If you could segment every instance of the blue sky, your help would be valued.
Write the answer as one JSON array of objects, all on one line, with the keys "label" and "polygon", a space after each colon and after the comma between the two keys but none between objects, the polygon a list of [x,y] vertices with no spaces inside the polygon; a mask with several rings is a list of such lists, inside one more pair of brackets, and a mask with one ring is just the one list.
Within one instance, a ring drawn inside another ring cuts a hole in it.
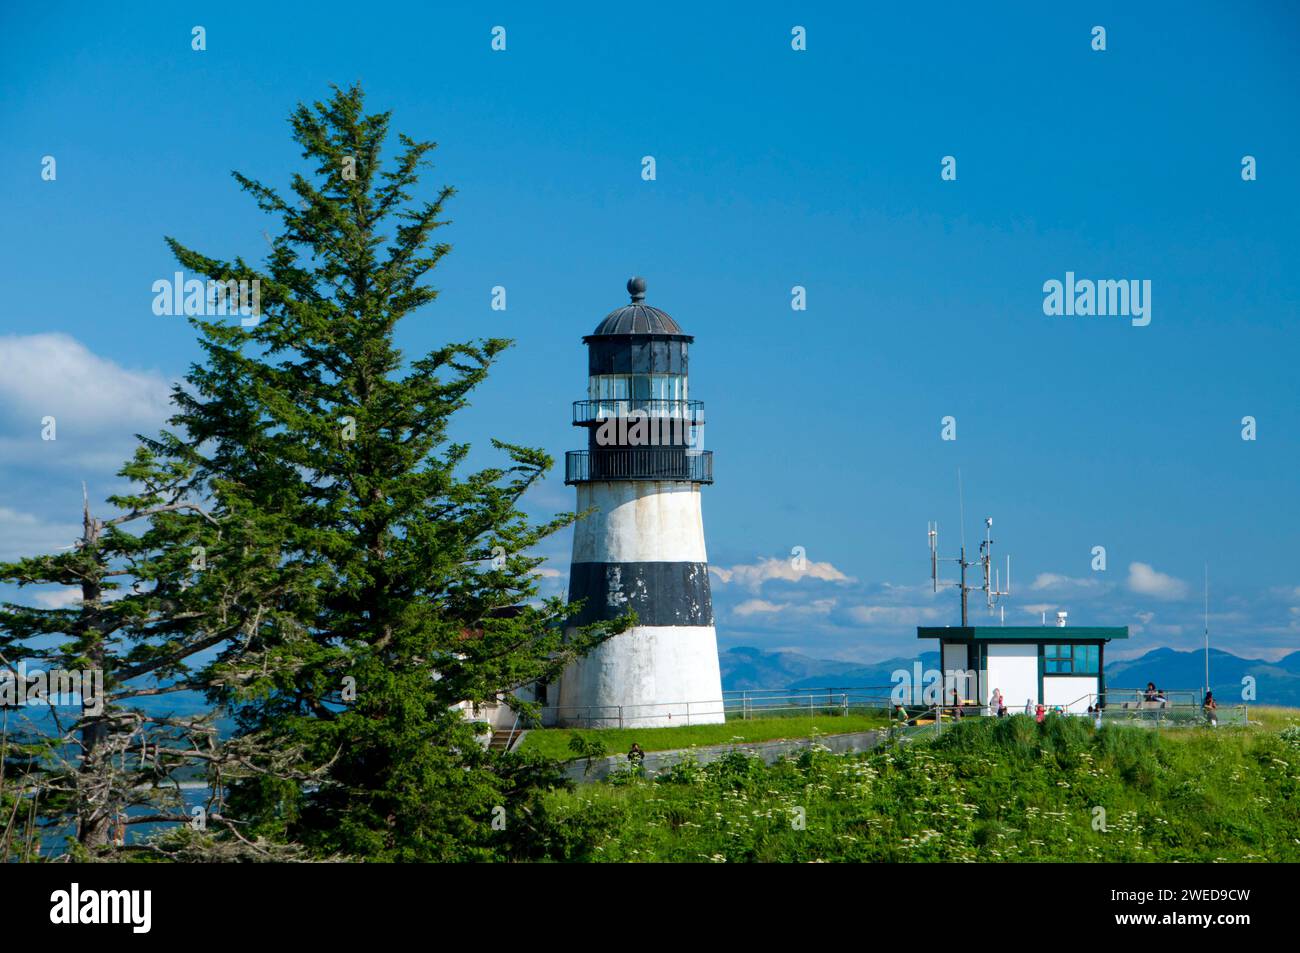
[{"label": "blue sky", "polygon": [[[1213,633],[1220,648],[1271,658],[1300,647],[1300,573],[1290,552],[1300,535],[1297,301],[1299,14],[1287,4],[930,4],[922,14],[853,4],[746,4],[744,17],[696,4],[542,9],[535,4],[362,6],[325,2],[286,11],[264,4],[5,5],[0,14],[0,251],[7,293],[0,305],[0,558],[71,541],[83,479],[102,498],[135,432],[159,426],[167,387],[199,353],[184,320],[153,315],[151,283],[174,272],[164,234],[216,256],[260,256],[269,223],[228,176],[233,168],[280,186],[299,165],[284,122],[295,102],[327,97],[329,83],[364,82],[373,108],[393,110],[395,129],[440,142],[428,186],[455,185],[449,255],[433,277],[442,297],[401,330],[408,355],[471,336],[511,336],[518,342],[457,430],[483,446],[488,435],[542,445],[556,456],[582,445],[567,407],[584,392],[583,335],[623,300],[628,275],[645,275],[649,299],[693,333],[692,395],[706,400],[717,481],[704,498],[720,642],[866,661],[916,650],[915,625],[955,622],[955,594],[929,592],[925,522],[937,518],[945,551],[958,541],[956,470],[962,470],[969,538],[989,514],[1015,574],[1008,623],[1067,608],[1073,621],[1134,626],[1128,652],[1199,645],[1202,567],[1210,561]],[[1043,315],[1043,283],[1070,271],[1082,278],[1150,280],[1153,320]],[[573,506],[559,473],[530,502],[539,514]],[[548,586],[563,588],[569,541],[556,539]],[[58,414],[59,441],[40,441],[40,416]],[[812,570],[788,572],[793,547],[805,547]],[[489,309],[492,286],[507,287],[508,310]],[[1256,156],[1258,181],[1241,180],[1242,156]],[[957,441],[939,439],[944,415],[957,417]],[[807,288],[807,311],[790,309],[792,286]],[[790,49],[793,26],[807,27],[807,51]],[[1095,545],[1107,547],[1107,571],[1090,570]],[[206,27],[207,50],[190,49],[192,26]],[[1091,50],[1092,26],[1107,28],[1107,50]],[[495,25],[506,27],[507,50],[489,49]],[[641,180],[643,155],[656,157],[656,181]],[[957,180],[940,180],[945,155],[957,158]],[[1257,418],[1258,439],[1240,439],[1245,415]],[[43,156],[56,157],[57,179],[41,180]]]}]

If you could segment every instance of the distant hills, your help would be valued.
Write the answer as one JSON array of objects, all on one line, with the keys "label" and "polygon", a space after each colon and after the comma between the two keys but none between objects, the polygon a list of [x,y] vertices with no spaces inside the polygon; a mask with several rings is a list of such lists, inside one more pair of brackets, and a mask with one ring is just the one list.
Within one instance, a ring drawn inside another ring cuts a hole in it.
[{"label": "distant hills", "polygon": [[[891,674],[900,669],[910,670],[918,658],[924,670],[938,667],[938,652],[926,652],[914,657],[900,657],[865,664],[819,659],[792,652],[770,652],[744,646],[719,653],[724,690],[885,687],[892,685]],[[1224,704],[1240,700],[1244,676],[1256,678],[1256,704],[1300,707],[1300,650],[1274,662],[1239,657],[1221,650],[1210,649],[1212,689]],[[1111,688],[1142,688],[1150,680],[1166,690],[1198,689],[1203,681],[1204,661],[1203,652],[1157,648],[1137,658],[1107,662],[1106,679]]]},{"label": "distant hills", "polygon": [[742,647],[719,653],[724,690],[784,688],[792,687],[796,681],[812,679],[818,688],[839,683],[842,678],[853,678],[864,669],[861,664],[818,659],[792,652],[767,652],[756,648]]},{"label": "distant hills", "polygon": [[[1275,662],[1244,658],[1212,648],[1210,652],[1210,673],[1212,686],[1216,696],[1224,702],[1235,702],[1241,699],[1243,677],[1252,676],[1256,679],[1256,704],[1300,706],[1300,651],[1294,652]],[[1154,681],[1158,687],[1170,689],[1199,687],[1204,678],[1204,654],[1200,651],[1178,651],[1167,647],[1153,650],[1138,658],[1116,661],[1106,666],[1108,684],[1115,687],[1143,687],[1149,681]]]}]

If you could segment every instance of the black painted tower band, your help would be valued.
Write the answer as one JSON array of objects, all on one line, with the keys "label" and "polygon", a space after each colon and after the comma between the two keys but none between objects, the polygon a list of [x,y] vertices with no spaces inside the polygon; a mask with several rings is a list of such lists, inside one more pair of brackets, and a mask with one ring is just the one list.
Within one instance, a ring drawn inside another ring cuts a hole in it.
[{"label": "black painted tower band", "polygon": [[630,609],[636,612],[639,626],[714,626],[707,564],[702,562],[621,562],[617,563],[575,563],[571,564],[569,602],[583,601],[583,610],[572,619],[570,624],[584,625],[621,616]]}]

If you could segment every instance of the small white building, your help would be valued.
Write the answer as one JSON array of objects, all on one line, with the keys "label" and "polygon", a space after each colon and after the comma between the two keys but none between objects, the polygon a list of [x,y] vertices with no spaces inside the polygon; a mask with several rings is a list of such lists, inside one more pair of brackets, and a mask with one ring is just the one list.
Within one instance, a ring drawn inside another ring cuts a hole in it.
[{"label": "small white building", "polygon": [[938,639],[945,690],[944,704],[951,702],[954,682],[964,704],[988,706],[994,690],[1000,690],[1010,713],[1024,712],[1026,705],[1059,706],[1067,712],[1083,713],[1105,696],[1104,656],[1108,641],[1129,638],[1128,627],[1077,627],[1045,626],[988,626],[918,627],[918,639]]}]

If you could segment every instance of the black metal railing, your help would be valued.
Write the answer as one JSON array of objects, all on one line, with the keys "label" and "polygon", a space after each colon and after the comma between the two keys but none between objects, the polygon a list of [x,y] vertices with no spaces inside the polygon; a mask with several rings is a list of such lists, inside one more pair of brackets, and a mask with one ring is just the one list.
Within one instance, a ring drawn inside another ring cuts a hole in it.
[{"label": "black metal railing", "polygon": [[606,419],[626,418],[636,411],[650,417],[681,418],[692,426],[704,424],[703,401],[698,400],[644,399],[615,398],[596,400],[582,400],[573,402],[573,425],[584,426]]},{"label": "black metal railing", "polygon": [[653,447],[649,448],[626,448],[567,452],[565,458],[565,484],[611,480],[648,480],[681,481],[709,484],[713,482],[712,451],[702,451],[693,453],[681,448]]}]

